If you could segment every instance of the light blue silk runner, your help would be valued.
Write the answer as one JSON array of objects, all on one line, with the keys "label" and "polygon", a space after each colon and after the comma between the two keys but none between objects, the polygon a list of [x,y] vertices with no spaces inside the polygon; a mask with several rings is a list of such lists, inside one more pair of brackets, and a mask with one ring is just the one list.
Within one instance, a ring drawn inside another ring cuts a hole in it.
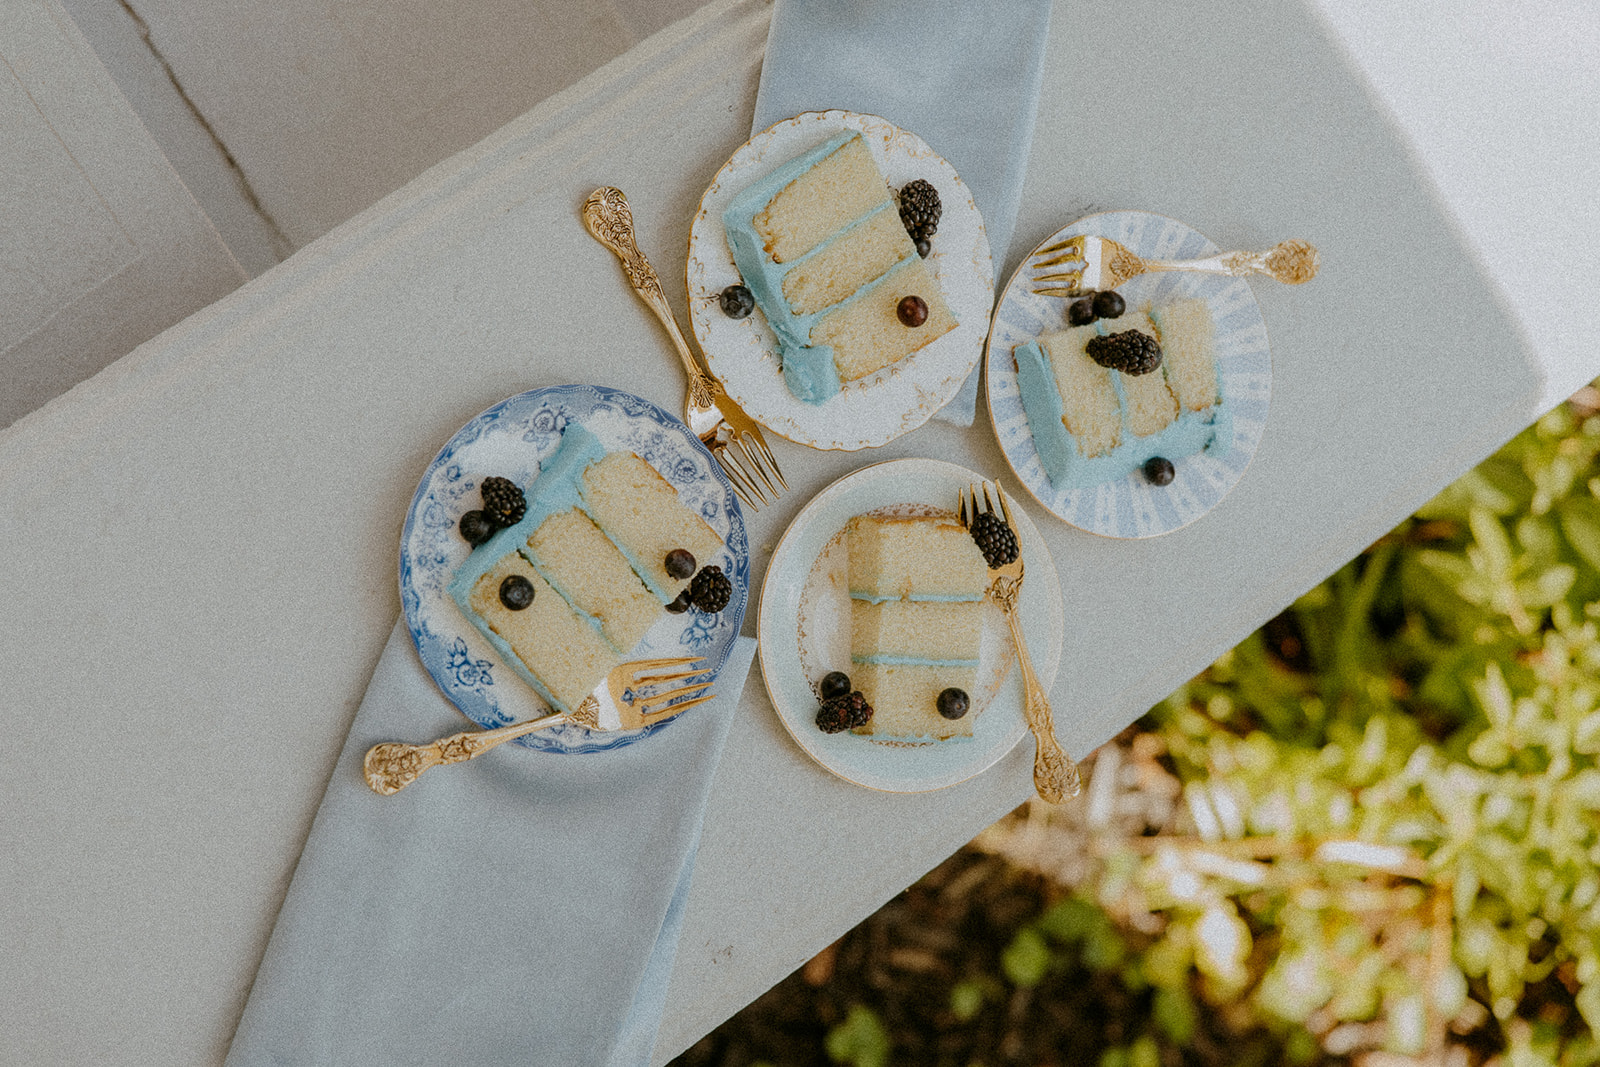
[{"label": "light blue silk runner", "polygon": [[[971,191],[984,221],[997,273],[1003,268],[1021,196],[1038,105],[1051,3],[1044,0],[776,0],[758,92],[752,134],[802,112],[838,109],[877,115],[919,136],[954,167]],[[937,417],[968,426],[974,419],[979,374],[975,371]]]},{"label": "light blue silk runner", "polygon": [[658,1031],[709,788],[756,649],[753,639],[739,638],[716,682],[717,696],[641,742],[611,751],[567,756],[505,745],[464,765],[436,767],[397,795],[378,796],[362,780],[363,753],[381,740],[428,741],[470,727],[430,680],[402,623],[395,628],[374,673],[312,827],[227,1059],[228,1066],[431,1064],[514,1065],[646,1065]]}]

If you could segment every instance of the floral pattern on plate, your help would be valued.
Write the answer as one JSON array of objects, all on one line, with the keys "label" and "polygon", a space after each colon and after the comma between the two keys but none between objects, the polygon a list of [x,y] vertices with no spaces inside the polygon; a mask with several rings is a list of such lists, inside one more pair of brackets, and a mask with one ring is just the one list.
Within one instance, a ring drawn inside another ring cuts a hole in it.
[{"label": "floral pattern on plate", "polygon": [[[649,462],[678,492],[680,501],[700,514],[725,543],[718,558],[698,562],[721,565],[733,585],[733,598],[724,610],[712,616],[692,609],[681,615],[664,615],[626,659],[690,655],[705,656],[713,679],[725,661],[740,630],[748,599],[750,564],[744,519],[731,486],[710,454],[683,423],[647,400],[619,390],[585,384],[532,390],[499,402],[460,428],[429,465],[414,496],[401,534],[400,589],[404,618],[423,664],[445,695],[473,722],[486,729],[548,714],[551,710],[523,680],[501,663],[496,652],[463,615],[446,588],[472,549],[456,530],[461,514],[478,506],[481,478],[497,474],[524,486],[533,481],[541,462],[555,452],[566,424],[579,422],[611,450],[629,450]],[[671,724],[670,719],[635,731],[592,733],[574,725],[542,729],[510,743],[567,754],[620,748]]]}]

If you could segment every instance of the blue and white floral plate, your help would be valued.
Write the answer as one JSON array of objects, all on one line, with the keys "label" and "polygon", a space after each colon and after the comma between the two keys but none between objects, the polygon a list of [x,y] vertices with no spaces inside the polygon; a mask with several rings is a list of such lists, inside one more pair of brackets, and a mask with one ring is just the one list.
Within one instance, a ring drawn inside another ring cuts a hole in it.
[{"label": "blue and white floral plate", "polygon": [[[461,514],[480,506],[478,487],[484,476],[499,475],[526,486],[559,444],[564,426],[579,422],[610,450],[630,450],[646,460],[673,485],[685,505],[696,510],[725,542],[719,557],[699,563],[720,565],[733,584],[733,597],[725,610],[712,616],[695,610],[661,618],[628,658],[692,655],[706,657],[712,677],[720,670],[738,636],[748,599],[750,572],[746,527],[733,490],[712,456],[680,420],[648,401],[620,390],[590,385],[569,385],[528,391],[499,402],[470,421],[452,437],[429,466],[417,490],[403,525],[400,555],[400,588],[404,617],[424,665],[444,693],[473,723],[488,729],[551,713],[541,698],[503,663],[450,597],[446,586],[472,549],[456,529]],[[512,743],[564,754],[620,748],[672,724],[671,718],[638,731],[590,732],[572,725],[536,731]]]},{"label": "blue and white floral plate", "polygon": [[[814,723],[819,704],[816,686],[829,670],[850,671],[850,606],[845,528],[851,517],[868,512],[908,515],[950,514],[956,508],[960,492],[986,480],[971,470],[940,460],[907,457],[862,468],[829,485],[806,505],[791,523],[770,558],[759,613],[759,659],[765,684],[780,720],[799,746],[826,769],[849,782],[877,790],[908,793],[937,790],[971,778],[1000,760],[1026,733],[1020,676],[1008,626],[999,607],[986,601],[977,690],[972,696],[973,736],[940,741],[912,742],[822,732]],[[1021,507],[1013,509],[1026,575],[1018,606],[1035,670],[1047,691],[1054,683],[1063,650],[1064,612],[1058,575],[1049,552]]]},{"label": "blue and white floral plate", "polygon": [[[985,350],[985,373],[990,416],[999,445],[1024,488],[1053,515],[1088,532],[1119,538],[1144,538],[1169,533],[1204,516],[1236,485],[1251,460],[1264,432],[1271,392],[1271,357],[1265,325],[1250,286],[1244,279],[1197,273],[1160,273],[1137,276],[1118,288],[1129,308],[1140,309],[1187,297],[1206,299],[1216,324],[1215,349],[1221,387],[1233,414],[1234,440],[1231,450],[1189,456],[1176,463],[1176,479],[1164,488],[1150,484],[1138,473],[1086,489],[1056,489],[1042,468],[1020,396],[1013,347],[1064,327],[1068,299],[1034,294],[1031,252],[1003,290]],[[1141,211],[1115,211],[1086,216],[1046,238],[1039,248],[1082,234],[1115,239],[1142,257],[1167,260],[1201,258],[1221,251],[1210,240],[1177,220]]]}]

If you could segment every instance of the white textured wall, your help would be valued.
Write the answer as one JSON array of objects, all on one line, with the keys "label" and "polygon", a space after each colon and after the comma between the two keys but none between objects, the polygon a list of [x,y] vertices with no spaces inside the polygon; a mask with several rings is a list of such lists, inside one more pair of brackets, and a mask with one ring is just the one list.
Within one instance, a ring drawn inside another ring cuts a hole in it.
[{"label": "white textured wall", "polygon": [[605,64],[654,32],[699,8],[705,0],[472,0],[462,3],[410,0],[329,3],[300,0],[63,0],[116,82],[247,271],[259,273],[433,165],[476,142],[544,99]]}]

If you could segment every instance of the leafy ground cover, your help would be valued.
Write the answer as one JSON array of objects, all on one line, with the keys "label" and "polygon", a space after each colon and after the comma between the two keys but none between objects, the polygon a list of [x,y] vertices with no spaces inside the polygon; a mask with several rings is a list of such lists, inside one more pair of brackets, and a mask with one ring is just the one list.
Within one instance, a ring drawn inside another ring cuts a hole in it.
[{"label": "leafy ground cover", "polygon": [[1061,808],[1031,802],[998,824],[678,1059],[682,1067],[1094,1064],[1100,1067],[1349,1063],[1355,1067],[1600,1065],[1600,767],[1600,392],[1590,387],[1544,418],[1087,760],[1086,795]]}]

